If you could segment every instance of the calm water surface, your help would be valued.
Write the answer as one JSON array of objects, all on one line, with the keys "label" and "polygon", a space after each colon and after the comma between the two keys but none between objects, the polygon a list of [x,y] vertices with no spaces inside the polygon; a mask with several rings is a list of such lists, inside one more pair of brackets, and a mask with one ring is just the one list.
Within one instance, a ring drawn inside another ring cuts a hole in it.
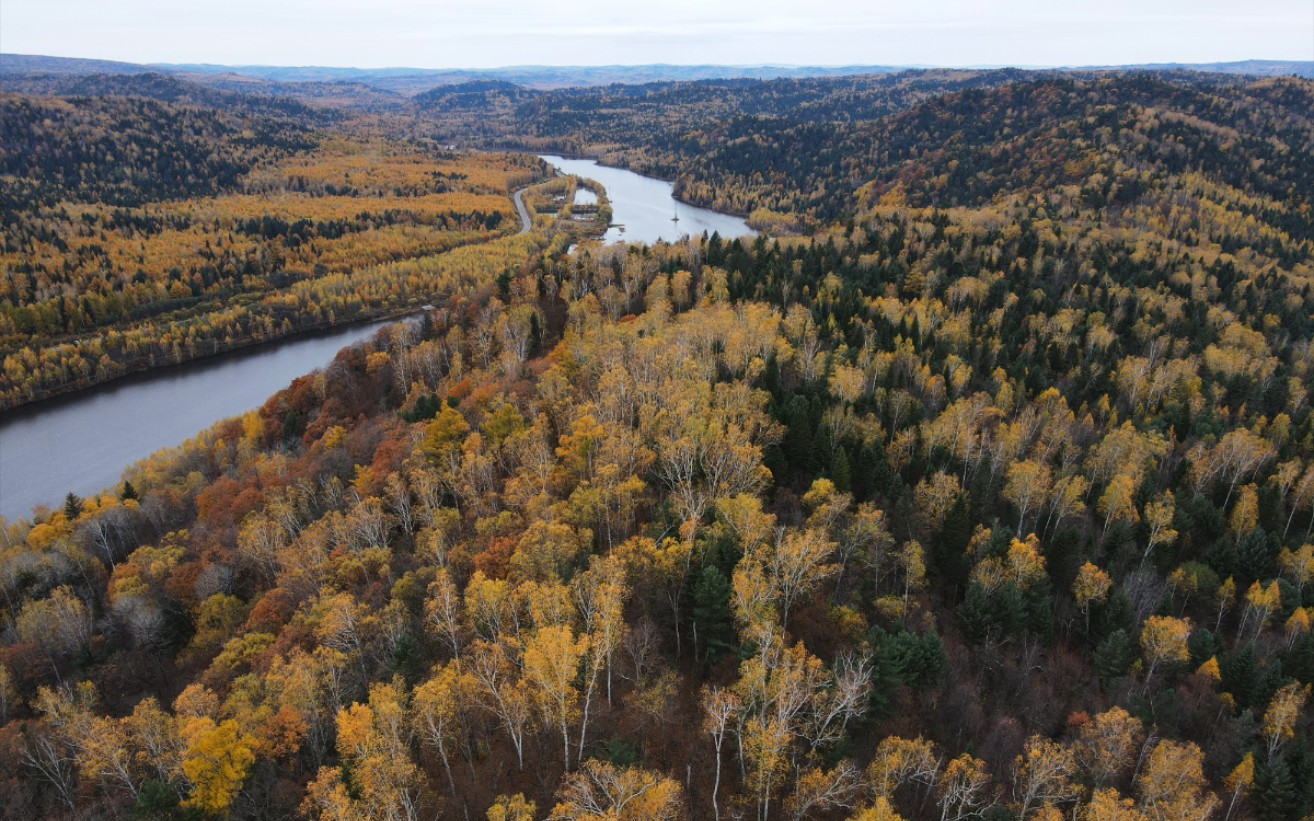
[{"label": "calm water surface", "polygon": [[[632,241],[653,243],[661,239],[671,241],[683,236],[717,232],[726,240],[754,233],[742,218],[678,202],[673,195],[673,183],[639,175],[629,171],[600,165],[595,160],[569,159],[554,155],[540,155],[542,159],[563,172],[596,180],[605,187],[613,211],[612,226],[604,236],[604,242]],[[678,215],[678,223],[671,219]]]},{"label": "calm water surface", "polygon": [[261,406],[267,398],[297,377],[329,364],[341,348],[369,337],[387,322],[372,322],[134,376],[50,402],[0,415],[0,514],[11,519],[30,515],[32,507],[39,504],[57,505],[69,491],[85,497],[118,483],[124,468],[163,448],[176,446],[219,421]]},{"label": "calm water surface", "polygon": [[[119,483],[125,468],[163,448],[176,446],[219,421],[254,409],[297,377],[328,364],[340,348],[369,337],[386,322],[375,322],[133,377],[30,408],[0,414],[0,515],[11,519],[29,515],[36,504],[58,505],[69,491],[85,497]],[[675,240],[682,236],[718,232],[725,240],[754,233],[741,218],[676,202],[671,183],[583,160],[546,155],[542,158],[566,173],[592,178],[605,186],[613,211],[613,226],[605,233],[605,242]],[[576,201],[583,204],[597,199],[582,189]]]}]

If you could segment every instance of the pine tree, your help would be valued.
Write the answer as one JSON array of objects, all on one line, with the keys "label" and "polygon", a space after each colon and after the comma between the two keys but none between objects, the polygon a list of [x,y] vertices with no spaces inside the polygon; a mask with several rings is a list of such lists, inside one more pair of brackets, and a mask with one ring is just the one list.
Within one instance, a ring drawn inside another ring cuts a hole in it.
[{"label": "pine tree", "polygon": [[830,470],[830,478],[839,492],[846,493],[851,492],[852,486],[850,463],[846,449],[842,446],[836,446]]},{"label": "pine tree", "polygon": [[1041,577],[1024,591],[1026,607],[1026,627],[1047,643],[1054,639],[1053,608],[1051,585],[1048,577]]},{"label": "pine tree", "polygon": [[1253,705],[1260,683],[1260,679],[1255,648],[1253,644],[1249,644],[1239,650],[1228,654],[1222,660],[1221,667],[1222,685],[1224,690],[1232,694],[1242,708]]},{"label": "pine tree", "polygon": [[1256,776],[1255,801],[1261,821],[1291,821],[1296,818],[1295,811],[1297,796],[1296,785],[1289,765],[1284,757],[1276,757],[1260,765]]},{"label": "pine tree", "polygon": [[1003,635],[1016,635],[1031,626],[1028,621],[1028,593],[1016,584],[1006,583],[991,593],[991,604],[995,622],[1001,628]]},{"label": "pine tree", "polygon": [[957,614],[964,633],[970,642],[978,644],[985,640],[993,624],[992,611],[989,594],[981,584],[973,584],[968,590],[964,600],[957,609]]},{"label": "pine tree", "polygon": [[947,660],[942,640],[936,632],[930,631],[921,636],[904,630],[893,635],[881,647],[892,660],[900,682],[916,690],[920,690],[934,685],[942,672]]},{"label": "pine tree", "polygon": [[1092,638],[1098,637],[1104,638],[1119,630],[1128,631],[1134,626],[1133,617],[1133,609],[1129,599],[1121,587],[1115,587],[1103,604],[1095,608],[1093,621],[1094,625]]},{"label": "pine tree", "polygon": [[905,683],[903,678],[901,648],[890,633],[879,627],[873,627],[868,634],[868,641],[875,649],[873,656],[872,687],[870,697],[870,711],[873,718],[879,721],[889,717],[895,695]]},{"label": "pine tree", "polygon": [[1283,667],[1287,673],[1303,683],[1308,684],[1314,682],[1314,634],[1306,634],[1297,641],[1283,659]]},{"label": "pine tree", "polygon": [[814,458],[813,447],[813,429],[808,399],[805,395],[797,394],[790,398],[784,409],[784,418],[787,428],[783,444],[783,449],[791,471],[808,474]]},{"label": "pine tree", "polygon": [[1126,630],[1118,629],[1109,634],[1095,649],[1092,659],[1100,678],[1107,683],[1125,674],[1136,657],[1136,651]]},{"label": "pine tree", "polygon": [[730,607],[731,583],[715,564],[709,564],[703,569],[694,586],[691,612],[698,644],[697,652],[705,663],[713,664],[726,652],[734,649],[734,629]]},{"label": "pine tree", "polygon": [[1233,555],[1233,568],[1223,568],[1232,570],[1239,584],[1259,579],[1267,579],[1273,577],[1275,570],[1275,560],[1281,544],[1260,528],[1255,527],[1237,539]]},{"label": "pine tree", "polygon": [[946,515],[941,529],[933,543],[932,556],[940,577],[951,585],[960,586],[966,583],[970,569],[965,551],[970,541],[972,532],[972,522],[969,502],[965,495],[959,495],[956,499]]}]

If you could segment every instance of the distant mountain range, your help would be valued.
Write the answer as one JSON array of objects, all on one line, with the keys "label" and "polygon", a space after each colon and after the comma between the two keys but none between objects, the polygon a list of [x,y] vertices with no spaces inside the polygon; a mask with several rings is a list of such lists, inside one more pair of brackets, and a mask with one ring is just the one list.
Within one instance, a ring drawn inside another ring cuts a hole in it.
[{"label": "distant mountain range", "polygon": [[521,66],[487,69],[447,69],[437,70],[396,68],[374,69],[300,67],[182,65],[165,65],[158,68],[202,74],[231,73],[285,82],[324,81],[356,81],[404,93],[473,81],[496,80],[539,89],[676,81],[712,80],[736,78],[761,79],[799,78],[895,73],[906,68],[893,66],[857,66],[829,67],[682,65],[655,64],[634,66]]},{"label": "distant mountain range", "polygon": [[1179,70],[1240,75],[1261,76],[1297,76],[1308,79],[1314,79],[1314,61],[1290,61],[1246,60],[1242,61],[1191,64],[1175,63],[1158,63],[1112,66],[1086,67],[1091,70],[1144,70],[1167,71]]},{"label": "distant mountain range", "polygon": [[[488,69],[450,69],[250,66],[226,66],[207,64],[162,64],[148,65],[113,61],[0,53],[0,74],[67,76],[158,73],[207,78],[206,83],[233,88],[251,80],[280,84],[290,83],[351,84],[409,96],[443,86],[479,81],[499,81],[540,89],[694,80],[803,78],[887,74],[926,66],[855,65],[851,66],[794,66],[772,65],[741,66],[709,65],[518,66]],[[1314,79],[1314,61],[1248,61],[1196,64],[1163,63],[1128,66],[1081,67],[1081,70],[1141,69],[1146,70],[1180,70],[1260,76],[1299,76]]]}]

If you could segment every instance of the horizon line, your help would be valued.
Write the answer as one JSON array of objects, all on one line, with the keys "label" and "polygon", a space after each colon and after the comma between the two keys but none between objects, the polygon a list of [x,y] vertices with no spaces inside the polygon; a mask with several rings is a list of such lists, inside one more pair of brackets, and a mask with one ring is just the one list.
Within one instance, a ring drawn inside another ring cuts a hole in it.
[{"label": "horizon line", "polygon": [[636,63],[559,64],[537,63],[480,67],[472,66],[442,66],[436,67],[393,65],[368,66],[352,65],[253,63],[181,62],[137,62],[120,59],[0,51],[0,57],[20,57],[114,63],[135,67],[180,69],[189,67],[215,69],[280,69],[411,72],[485,72],[527,70],[674,68],[761,69],[801,70],[806,69],[836,70],[849,69],[944,70],[1062,70],[1107,69],[1164,66],[1237,65],[1251,63],[1289,63],[1314,65],[1314,59],[1267,57],[1204,61],[1154,60],[1125,63],[1110,63],[1073,65],[999,63],[956,64],[850,63],[724,63],[706,62],[674,63],[670,62]]}]

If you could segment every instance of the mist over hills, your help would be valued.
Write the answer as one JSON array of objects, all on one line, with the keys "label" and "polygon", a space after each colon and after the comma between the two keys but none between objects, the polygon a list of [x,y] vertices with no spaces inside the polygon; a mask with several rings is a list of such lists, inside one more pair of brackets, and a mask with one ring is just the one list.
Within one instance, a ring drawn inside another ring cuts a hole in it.
[{"label": "mist over hills", "polygon": [[[704,65],[513,66],[484,69],[388,67],[384,68],[191,64],[141,64],[103,60],[0,53],[0,74],[77,76],[81,75],[162,73],[195,77],[208,85],[223,83],[226,87],[245,82],[341,84],[348,83],[409,96],[444,86],[483,80],[498,80],[530,88],[547,89],[661,82],[732,79],[792,79],[890,74],[928,66],[898,66],[874,64],[838,66],[744,65]],[[1072,67],[1067,70],[1117,70],[1189,71],[1260,76],[1297,76],[1314,79],[1314,61],[1248,60],[1199,64],[1162,63],[1121,66]]]}]

